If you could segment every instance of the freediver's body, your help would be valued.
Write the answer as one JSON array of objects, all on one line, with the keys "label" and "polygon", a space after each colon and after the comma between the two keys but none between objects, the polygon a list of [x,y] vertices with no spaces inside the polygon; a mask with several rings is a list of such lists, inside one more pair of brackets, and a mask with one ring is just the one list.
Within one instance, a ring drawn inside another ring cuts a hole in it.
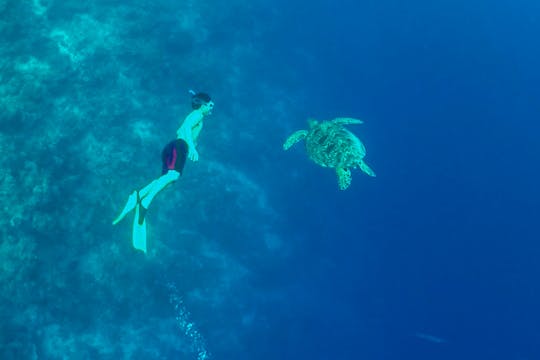
[{"label": "freediver's body", "polygon": [[[182,175],[184,166],[187,158],[193,161],[198,161],[199,155],[196,148],[197,140],[203,127],[203,122],[204,118],[212,113],[214,104],[209,95],[204,93],[192,93],[192,110],[186,117],[178,130],[176,139],[168,143],[162,150],[162,175],[141,189],[133,192],[129,197],[124,208],[120,214],[113,222],[114,225],[121,221],[131,210],[135,210],[136,215],[134,221],[134,241],[137,227],[145,226],[145,214],[155,196],[166,187],[177,180]],[[144,238],[144,251],[146,253],[146,242]],[[144,237],[146,237],[146,233],[144,229]]]}]

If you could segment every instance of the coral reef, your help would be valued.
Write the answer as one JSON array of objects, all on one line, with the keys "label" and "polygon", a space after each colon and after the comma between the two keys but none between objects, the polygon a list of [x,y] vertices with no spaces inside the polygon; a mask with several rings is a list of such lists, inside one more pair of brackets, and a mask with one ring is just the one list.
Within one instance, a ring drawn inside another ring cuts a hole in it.
[{"label": "coral reef", "polygon": [[[241,323],[242,313],[254,297],[245,281],[250,275],[249,267],[266,256],[269,246],[274,257],[279,253],[279,237],[271,229],[279,220],[263,188],[248,176],[235,157],[227,157],[223,149],[232,148],[239,134],[223,124],[231,120],[244,86],[251,83],[250,74],[239,71],[243,62],[257,58],[258,50],[250,38],[252,24],[246,23],[231,29],[229,39],[220,38],[220,28],[244,5],[236,0],[207,16],[210,3],[157,1],[128,5],[103,1],[92,2],[35,0],[15,2],[0,1],[3,17],[0,28],[6,41],[0,50],[0,156],[3,176],[0,180],[0,207],[5,214],[0,219],[0,299],[1,303],[0,348],[1,358],[83,358],[156,359],[195,356],[192,340],[179,327],[166,285],[172,281],[199,332],[205,335],[214,354],[239,352],[243,332],[223,330]],[[201,162],[187,167],[185,177],[157,201],[149,215],[151,250],[147,258],[130,249],[129,226],[112,228],[110,222],[127,193],[160,173],[160,147],[169,140],[189,109],[187,90],[193,86],[210,91],[216,99],[216,124],[210,121],[201,140]],[[242,108],[233,120],[247,132],[254,128],[248,111]],[[246,138],[243,146],[266,148],[252,138]]]}]

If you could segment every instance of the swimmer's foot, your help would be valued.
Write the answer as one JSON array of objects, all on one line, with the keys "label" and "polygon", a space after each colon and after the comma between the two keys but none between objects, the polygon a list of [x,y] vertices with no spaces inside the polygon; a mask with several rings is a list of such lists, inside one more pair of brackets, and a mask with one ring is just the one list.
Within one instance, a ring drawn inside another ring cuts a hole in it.
[{"label": "swimmer's foot", "polygon": [[135,209],[135,208],[140,201],[139,195],[137,191],[134,191],[129,197],[126,203],[124,208],[118,217],[114,220],[112,224],[115,225],[119,222],[130,212]]},{"label": "swimmer's foot", "polygon": [[138,205],[139,209],[138,214],[138,223],[139,225],[143,225],[145,219],[146,211],[147,213],[147,208],[146,208],[141,204],[143,203],[139,203]]}]

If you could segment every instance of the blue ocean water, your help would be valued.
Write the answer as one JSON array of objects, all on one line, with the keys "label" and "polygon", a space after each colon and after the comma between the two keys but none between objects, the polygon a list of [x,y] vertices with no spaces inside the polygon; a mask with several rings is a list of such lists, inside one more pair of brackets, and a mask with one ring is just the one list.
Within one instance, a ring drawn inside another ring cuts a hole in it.
[{"label": "blue ocean water", "polygon": [[[537,279],[540,274],[537,220],[540,216],[538,114],[540,4],[532,1],[373,1],[253,2],[169,1],[138,2],[33,0],[0,2],[1,23],[0,118],[1,186],[0,359],[536,359],[540,357],[540,288]],[[217,107],[205,123],[198,145],[200,161],[187,163],[182,179],[158,195],[148,212],[148,255],[131,248],[131,217],[114,227],[110,225],[129,193],[160,175],[160,153],[190,110],[188,89],[210,92]],[[350,189],[339,191],[334,171],[313,164],[300,144],[284,153],[282,143],[293,131],[308,128],[307,118],[326,120],[343,116],[362,119],[365,124],[348,126],[367,146],[366,160],[378,175],[373,179],[354,169]]]}]

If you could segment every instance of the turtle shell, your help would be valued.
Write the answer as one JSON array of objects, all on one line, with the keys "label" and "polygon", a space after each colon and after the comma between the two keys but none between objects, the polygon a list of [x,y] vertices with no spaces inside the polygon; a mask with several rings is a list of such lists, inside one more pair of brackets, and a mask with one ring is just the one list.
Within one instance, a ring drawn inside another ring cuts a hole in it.
[{"label": "turtle shell", "polygon": [[311,159],[316,163],[324,167],[339,168],[350,168],[357,167],[361,159],[364,158],[366,151],[364,146],[360,140],[352,133],[346,129],[341,124],[337,124],[330,122],[323,122],[318,124],[313,125],[306,137],[305,142],[307,151]]}]

